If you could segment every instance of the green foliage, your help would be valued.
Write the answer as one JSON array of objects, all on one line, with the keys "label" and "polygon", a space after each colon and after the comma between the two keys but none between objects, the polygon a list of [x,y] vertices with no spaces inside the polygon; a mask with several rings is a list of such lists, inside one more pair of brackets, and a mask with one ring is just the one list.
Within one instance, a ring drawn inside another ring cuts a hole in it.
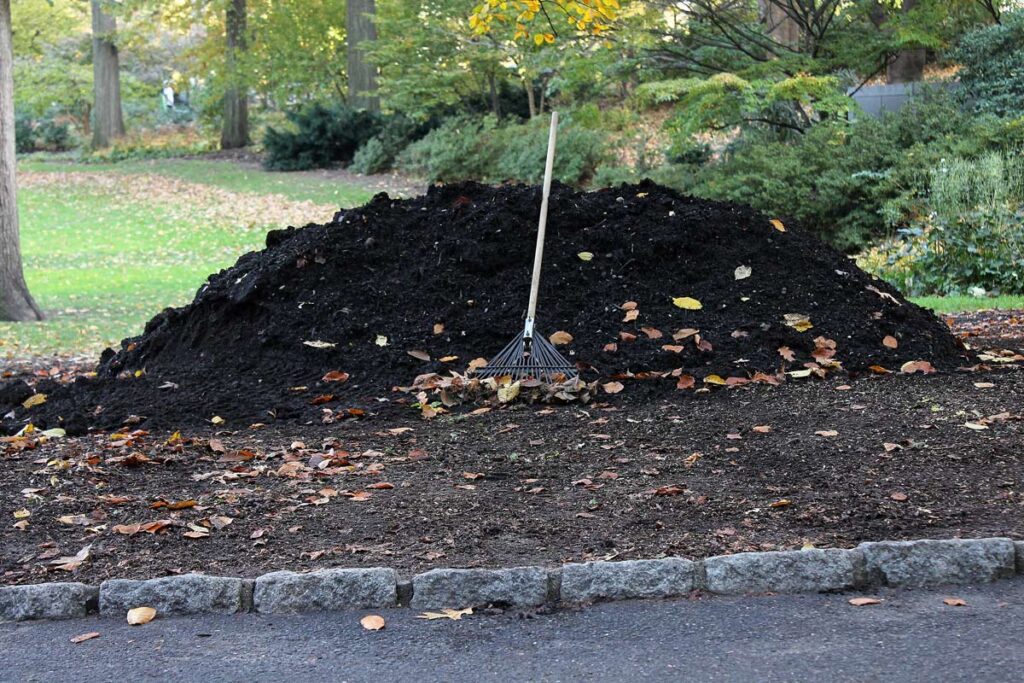
[{"label": "green foliage", "polygon": [[264,140],[266,155],[263,165],[270,170],[291,171],[330,167],[351,162],[357,149],[376,134],[380,127],[380,116],[373,113],[336,104],[328,106],[316,104],[288,115],[295,130],[282,130],[272,127],[268,127]]},{"label": "green foliage", "polygon": [[47,117],[36,119],[23,114],[17,114],[15,120],[15,130],[16,154],[22,154],[37,151],[66,151],[72,149],[76,142],[66,121]]},{"label": "green foliage", "polygon": [[961,110],[953,97],[941,92],[926,93],[903,108],[880,119],[862,118],[850,123],[840,120],[817,125],[792,141],[782,141],[767,131],[749,131],[724,152],[721,159],[698,170],[692,192],[710,198],[743,202],[770,213],[795,217],[806,227],[841,249],[854,250],[890,233],[890,226],[906,226],[921,211],[930,183],[928,169],[938,166],[942,159],[957,156],[974,158],[990,150],[1011,149],[1024,143],[1024,121],[972,115]]},{"label": "green foliage", "polygon": [[27,115],[18,114],[15,118],[15,140],[16,154],[29,153],[36,150],[36,134],[33,120]]},{"label": "green foliage", "polygon": [[352,160],[351,169],[356,172],[366,174],[379,173],[392,168],[397,157],[410,143],[421,138],[436,125],[431,121],[419,122],[401,114],[383,116],[381,131],[358,149]]},{"label": "green foliage", "polygon": [[863,254],[859,260],[862,265],[913,295],[947,294],[960,295],[979,288],[988,293],[1024,294],[1024,156],[1017,154],[988,153],[975,160],[956,158],[941,163],[930,171],[930,190],[926,203],[927,212],[916,218],[910,226],[900,230],[898,236]]},{"label": "green foliage", "polygon": [[951,53],[950,58],[962,65],[959,75],[962,94],[975,111],[992,113],[1002,116],[1024,117],[1024,10],[1003,14],[1002,23],[990,26],[968,33],[961,38],[958,48]]},{"label": "green foliage", "polygon": [[169,158],[200,154],[216,149],[215,141],[194,128],[169,126],[164,128],[138,131],[130,131],[128,135],[115,141],[107,148],[95,150],[89,149],[82,152],[80,162],[95,164]]},{"label": "green foliage", "polygon": [[[404,170],[433,182],[450,182],[463,180],[539,182],[543,176],[548,133],[547,116],[526,123],[500,126],[494,116],[479,118],[464,117],[450,119],[407,148],[400,157],[399,166]],[[589,181],[605,157],[603,138],[601,134],[573,124],[568,115],[560,125],[557,151],[553,173],[555,179],[568,184],[580,185]]]}]

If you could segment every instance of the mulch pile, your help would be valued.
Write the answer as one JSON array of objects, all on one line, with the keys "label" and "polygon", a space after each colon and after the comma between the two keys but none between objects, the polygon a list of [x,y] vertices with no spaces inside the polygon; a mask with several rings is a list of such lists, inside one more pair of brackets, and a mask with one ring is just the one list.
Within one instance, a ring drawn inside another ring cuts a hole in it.
[{"label": "mulch pile", "polygon": [[[65,386],[40,382],[34,389],[48,399],[28,409],[20,406],[32,391],[19,384],[0,389],[0,402],[16,410],[9,425],[65,426],[69,433],[130,423],[172,428],[221,418],[228,427],[284,419],[318,421],[323,414],[382,412],[417,400],[392,390],[425,373],[465,372],[474,359],[490,357],[520,330],[527,297],[540,195],[539,187],[462,184],[432,188],[426,196],[398,202],[381,193],[364,207],[339,212],[331,223],[270,232],[265,250],[243,255],[233,267],[211,276],[187,307],[162,311],[141,334],[102,354],[96,375]],[[692,376],[698,388],[711,376],[734,382],[796,370],[854,373],[896,371],[906,362],[925,361],[942,371],[971,363],[973,357],[940,321],[809,234],[743,206],[689,198],[651,183],[587,193],[556,185],[553,192],[537,327],[546,334],[565,331],[574,339],[560,349],[577,364],[585,381],[624,381],[623,398],[685,394],[676,389],[679,375]]]}]

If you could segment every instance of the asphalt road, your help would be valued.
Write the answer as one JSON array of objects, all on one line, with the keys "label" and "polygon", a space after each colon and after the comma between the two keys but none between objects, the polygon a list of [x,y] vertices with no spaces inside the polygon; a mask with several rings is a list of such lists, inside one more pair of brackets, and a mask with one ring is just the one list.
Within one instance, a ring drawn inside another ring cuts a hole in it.
[{"label": "asphalt road", "polygon": [[[0,625],[0,681],[175,681],[294,681],[304,683],[319,681],[675,681],[1024,681],[1024,581],[1023,577],[987,586],[909,591],[878,591],[882,605],[855,608],[846,601],[855,595],[797,595],[615,603],[543,614],[503,613],[475,614],[458,621],[419,621],[412,610],[378,610],[387,621],[386,630],[369,633],[358,625],[362,612],[280,617],[252,615],[159,618],[145,626],[129,627],[122,619],[102,618]],[[70,637],[95,630],[102,636],[76,645]],[[968,606],[952,607],[942,603],[945,597],[963,597]]]}]

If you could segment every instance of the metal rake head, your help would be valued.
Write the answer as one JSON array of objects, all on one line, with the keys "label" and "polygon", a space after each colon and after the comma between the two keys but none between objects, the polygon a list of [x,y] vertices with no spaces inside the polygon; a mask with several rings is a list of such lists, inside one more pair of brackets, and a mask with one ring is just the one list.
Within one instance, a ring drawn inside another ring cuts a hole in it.
[{"label": "metal rake head", "polygon": [[528,324],[526,330],[512,340],[492,359],[476,372],[479,377],[496,377],[508,375],[514,380],[536,379],[548,384],[575,378],[579,372],[543,335],[533,335],[532,325]]}]

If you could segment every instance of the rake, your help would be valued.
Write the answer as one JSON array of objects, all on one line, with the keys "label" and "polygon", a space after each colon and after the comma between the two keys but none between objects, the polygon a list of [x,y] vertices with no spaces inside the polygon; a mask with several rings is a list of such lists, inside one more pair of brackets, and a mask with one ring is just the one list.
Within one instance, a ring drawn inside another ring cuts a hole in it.
[{"label": "rake", "polygon": [[536,245],[529,301],[523,332],[510,341],[497,355],[478,371],[479,377],[511,376],[513,380],[535,379],[545,383],[567,380],[577,376],[576,368],[535,328],[535,320],[544,246],[548,206],[555,150],[558,118],[558,113],[552,111]]}]

